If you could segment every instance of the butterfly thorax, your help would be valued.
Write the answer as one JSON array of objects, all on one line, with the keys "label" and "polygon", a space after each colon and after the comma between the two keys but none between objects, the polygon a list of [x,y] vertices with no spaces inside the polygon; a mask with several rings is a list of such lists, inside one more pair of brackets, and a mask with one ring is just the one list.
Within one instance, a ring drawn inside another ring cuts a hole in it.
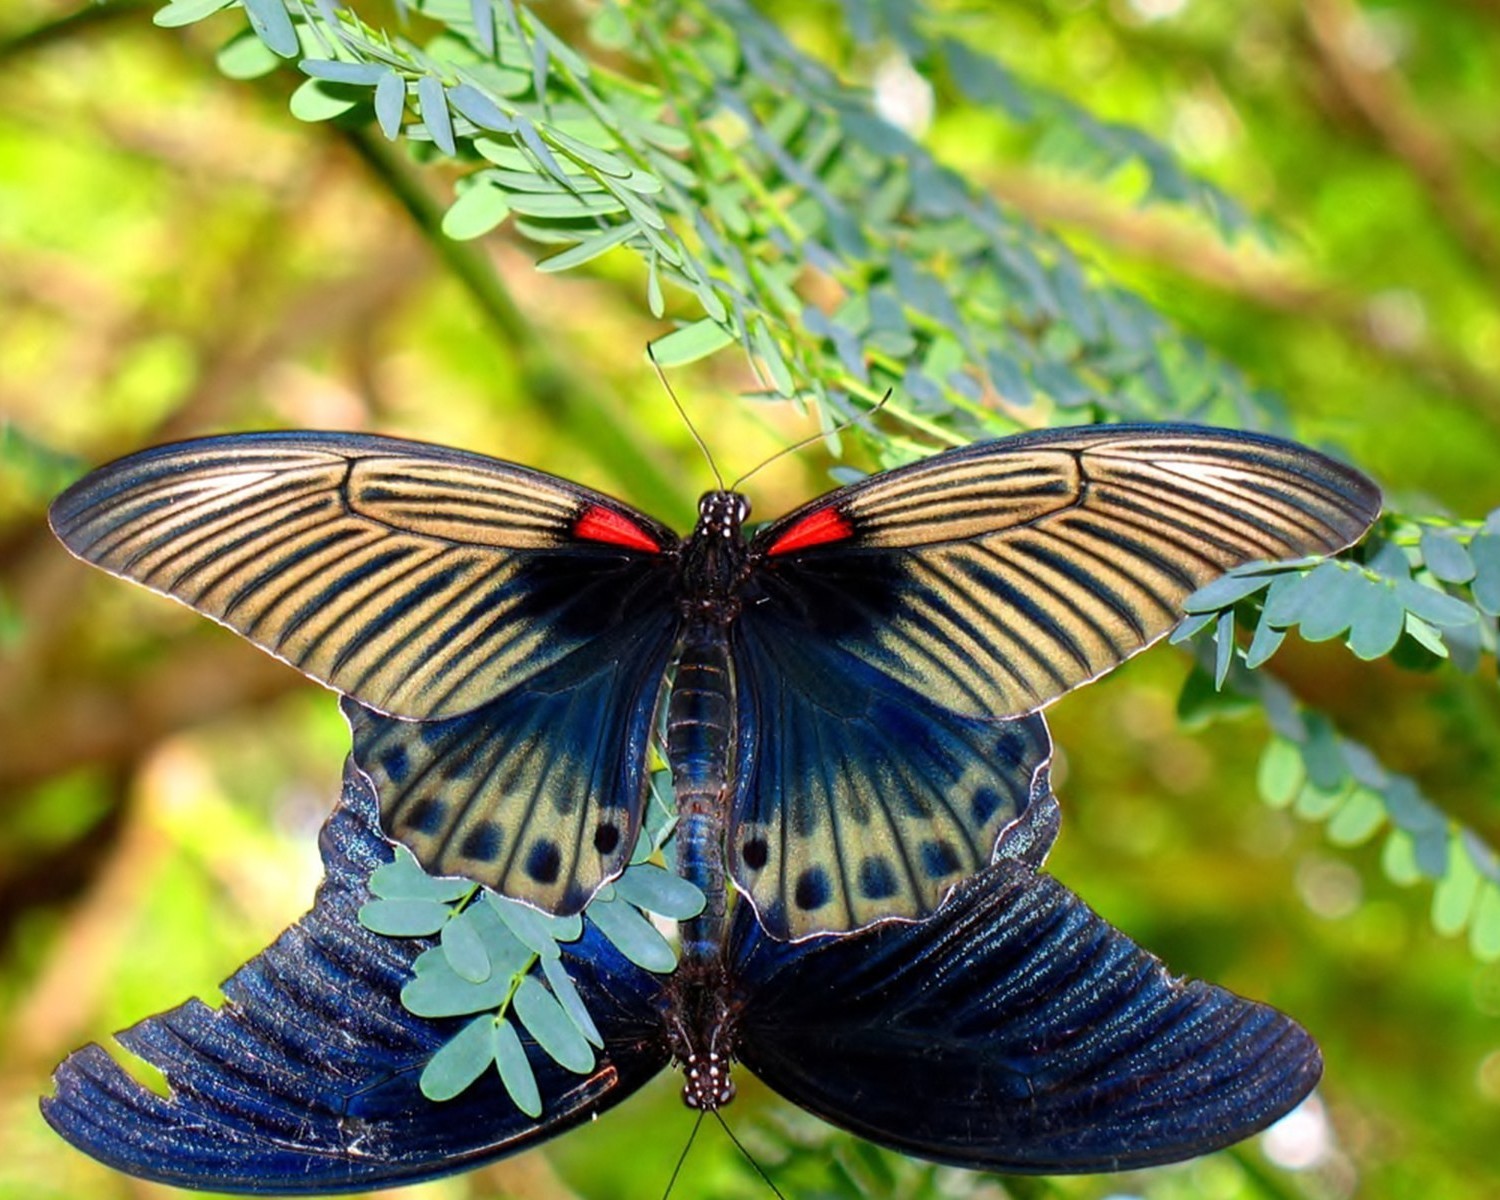
[{"label": "butterfly thorax", "polygon": [[729,1103],[737,1093],[731,1077],[734,1018],[725,971],[721,960],[695,962],[685,959],[674,975],[674,987],[669,1005],[668,1036],[675,1059],[684,1072],[683,1101],[690,1109],[712,1111]]},{"label": "butterfly thorax", "polygon": [[699,501],[699,518],[691,536],[682,544],[679,579],[682,606],[689,619],[704,617],[726,623],[736,615],[738,587],[744,575],[748,549],[742,535],[743,524],[750,511],[749,500],[738,492],[714,491],[705,494]]}]

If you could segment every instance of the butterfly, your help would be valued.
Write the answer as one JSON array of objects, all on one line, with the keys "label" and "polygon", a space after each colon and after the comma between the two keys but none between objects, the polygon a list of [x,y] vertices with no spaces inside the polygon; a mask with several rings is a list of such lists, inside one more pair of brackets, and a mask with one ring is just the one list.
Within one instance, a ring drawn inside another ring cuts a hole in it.
[{"label": "butterfly", "polygon": [[948,451],[838,489],[744,537],[749,502],[731,490],[706,493],[687,539],[613,498],[527,468],[459,450],[359,433],[259,433],[181,442],[132,455],[85,476],[52,505],[51,527],[75,556],[193,606],[345,696],[357,764],[377,786],[384,828],[432,871],[467,877],[550,912],[573,913],[623,868],[639,827],[660,713],[685,842],[711,840],[771,934],[787,940],[931,913],[960,880],[990,863],[998,834],[1025,810],[1051,754],[1041,707],[1148,646],[1178,623],[1182,598],[1237,563],[1336,552],[1362,535],[1379,511],[1379,492],[1359,473],[1303,446],[1266,436],[1189,426],[1128,425],[1039,431]]},{"label": "butterfly", "polygon": [[1057,803],[1045,792],[1000,836],[994,862],[966,881],[922,924],[882,923],[858,933],[785,942],[766,937],[748,904],[738,905],[711,954],[687,955],[673,975],[655,975],[626,961],[586,916],[584,937],[565,948],[564,961],[602,1037],[603,1049],[588,1075],[569,1073],[531,1043],[524,1047],[545,1104],[537,1120],[516,1108],[493,1071],[455,1099],[434,1103],[418,1090],[421,1067],[467,1018],[423,1019],[403,1009],[398,993],[430,939],[383,938],[358,923],[371,872],[393,857],[377,826],[378,799],[366,775],[346,764],[342,799],[321,833],[325,878],[311,911],[224,983],[221,1007],[191,1001],[118,1034],[120,1044],[164,1073],[170,1094],[147,1089],[95,1044],[63,1061],[41,1111],[52,1127],[81,1150],[122,1171],[174,1185],[233,1192],[326,1193],[393,1185],[460,1170],[530,1147],[615,1106],[673,1061],[684,1071],[684,1098],[691,1107],[715,1110],[733,1098],[732,1063],[740,1061],[783,1097],[871,1141],[938,1162],[1011,1172],[1098,1172],[1172,1161],[1224,1147],[1264,1127],[1302,1100],[1322,1073],[1318,1047],[1290,1017],[1206,983],[1180,980],[1040,869],[1057,829]]}]

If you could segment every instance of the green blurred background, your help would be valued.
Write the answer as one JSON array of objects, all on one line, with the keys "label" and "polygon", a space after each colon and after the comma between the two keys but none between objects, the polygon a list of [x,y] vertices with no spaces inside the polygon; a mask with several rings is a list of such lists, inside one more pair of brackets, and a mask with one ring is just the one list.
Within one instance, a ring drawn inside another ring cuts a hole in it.
[{"label": "green blurred background", "polygon": [[[0,1196],[109,1198],[167,1193],[101,1169],[52,1136],[35,1112],[52,1065],[74,1047],[213,986],[305,908],[319,873],[312,836],[332,801],[347,735],[330,695],[205,620],[73,562],[45,530],[45,503],[85,466],[174,436],[268,427],[361,428],[451,443],[536,465],[618,494],[683,527],[710,475],[640,351],[665,328],[647,315],[637,274],[538,275],[533,248],[501,232],[483,243],[510,304],[482,308],[345,136],[289,118],[284,81],[229,82],[212,65],[222,29],[155,30],[147,6],[12,1],[0,17],[0,1027]],[[1356,5],[1352,0],[1049,0],[958,8],[1010,64],[1102,115],[1146,128],[1278,231],[1230,246],[1178,210],[1138,207],[1139,178],[1093,178],[1040,134],[943,101],[926,139],[941,158],[1126,282],[1286,400],[1300,434],[1337,440],[1405,510],[1479,516],[1500,502],[1500,12],[1493,0]],[[1050,864],[1057,875],[1171,966],[1287,1008],[1321,1040],[1329,1065],[1311,1135],[1120,1178],[1003,1182],[909,1167],[826,1135],[748,1082],[727,1117],[776,1164],[791,1140],[809,1148],[784,1168],[788,1195],[845,1194],[839,1175],[892,1195],[1487,1198],[1500,1193],[1500,971],[1430,929],[1431,889],[1389,883],[1372,847],[1343,848],[1256,798],[1255,769],[1266,731],[1257,717],[1186,731],[1174,716],[1187,656],[1162,647],[1053,709],[1066,827]],[[1326,646],[1290,644],[1270,669],[1495,844],[1500,838],[1500,713],[1493,672],[1412,674]],[[644,1096],[550,1146],[465,1176],[389,1194],[431,1198],[659,1196],[691,1123],[667,1077]],[[812,429],[787,408],[735,400],[753,381],[733,354],[674,377],[726,473],[738,473]],[[678,1186],[685,1195],[765,1195],[717,1130],[706,1128]],[[827,460],[818,447],[778,461],[752,487],[758,515],[773,515],[828,485]],[[839,8],[772,5],[793,35],[815,49],[841,45]],[[883,62],[866,55],[838,63],[850,77],[875,77]],[[440,169],[422,177],[446,200]]]}]

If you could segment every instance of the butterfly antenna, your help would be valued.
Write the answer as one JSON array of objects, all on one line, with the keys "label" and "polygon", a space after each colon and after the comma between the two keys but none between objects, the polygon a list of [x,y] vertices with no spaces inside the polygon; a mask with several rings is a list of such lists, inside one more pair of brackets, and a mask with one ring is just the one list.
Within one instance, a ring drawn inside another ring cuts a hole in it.
[{"label": "butterfly antenna", "polygon": [[739,477],[727,490],[736,491],[752,476],[779,459],[802,449],[829,436],[835,436],[840,433],[879,412],[893,395],[889,387],[879,402],[868,411],[857,416],[848,418],[826,432],[820,431],[774,453],[758,465]]},{"label": "butterfly antenna", "polygon": [[778,1200],[786,1200],[784,1195],[772,1180],[768,1174],[733,1133],[718,1110],[714,1108],[713,1113],[724,1131],[731,1141],[751,1165]]},{"label": "butterfly antenna", "polygon": [[662,1200],[668,1200],[681,1170],[702,1124],[704,1112],[700,1110],[683,1150],[674,1168],[666,1189],[663,1194]]},{"label": "butterfly antenna", "polygon": [[676,395],[674,390],[656,358],[651,343],[646,344],[646,353],[659,379],[672,401],[674,406],[702,452],[716,481],[719,491],[725,491],[723,478],[706,443]]}]

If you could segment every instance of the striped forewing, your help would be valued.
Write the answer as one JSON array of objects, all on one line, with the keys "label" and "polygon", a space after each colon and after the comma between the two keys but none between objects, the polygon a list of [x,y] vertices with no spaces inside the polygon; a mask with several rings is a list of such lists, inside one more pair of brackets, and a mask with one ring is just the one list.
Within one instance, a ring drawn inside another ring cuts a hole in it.
[{"label": "striped forewing", "polygon": [[606,510],[666,549],[676,539],[656,523],[603,496],[546,475],[478,455],[368,435],[264,434],[206,439],[153,449],[99,469],[67,491],[54,505],[50,517],[59,538],[79,557],[190,605],[335,689],[394,716],[435,719],[469,711],[546,668],[619,622],[624,602],[663,559],[628,547],[578,541],[572,533],[584,512]]},{"label": "striped forewing", "polygon": [[[771,525],[758,539],[771,602],[811,623],[850,652],[959,713],[994,716],[1027,713],[1111,668],[1168,632],[1180,620],[1182,599],[1217,575],[1242,563],[1332,553],[1354,542],[1379,513],[1379,493],[1362,475],[1312,450],[1270,437],[1180,426],[1116,426],[1039,433],[956,450],[848,487]],[[765,548],[825,507],[838,513],[849,535],[779,556]],[[809,617],[804,598],[811,591],[839,594],[840,614]]]}]

